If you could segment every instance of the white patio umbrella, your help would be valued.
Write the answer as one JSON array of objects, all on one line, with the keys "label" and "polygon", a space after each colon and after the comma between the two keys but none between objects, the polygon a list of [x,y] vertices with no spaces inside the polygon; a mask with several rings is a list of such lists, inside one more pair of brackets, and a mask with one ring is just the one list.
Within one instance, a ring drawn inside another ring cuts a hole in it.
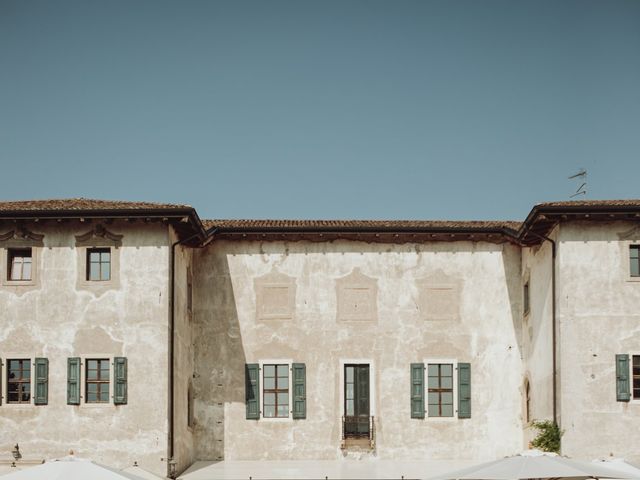
[{"label": "white patio umbrella", "polygon": [[592,463],[579,462],[556,455],[534,450],[530,450],[521,454],[504,458],[499,460],[481,464],[435,477],[428,480],[509,480],[532,479],[581,478],[610,478],[633,479],[633,476],[622,475],[617,471]]},{"label": "white patio umbrella", "polygon": [[635,479],[640,479],[640,468],[637,467],[626,461],[622,458],[608,458],[595,460],[591,462],[609,469],[614,470],[619,472],[619,474],[628,475],[632,476]]},{"label": "white patio umbrella", "polygon": [[10,473],[0,476],[0,480],[145,480],[138,476],[120,471],[98,464],[86,459],[80,459],[71,455],[60,459],[48,461],[40,465]]}]

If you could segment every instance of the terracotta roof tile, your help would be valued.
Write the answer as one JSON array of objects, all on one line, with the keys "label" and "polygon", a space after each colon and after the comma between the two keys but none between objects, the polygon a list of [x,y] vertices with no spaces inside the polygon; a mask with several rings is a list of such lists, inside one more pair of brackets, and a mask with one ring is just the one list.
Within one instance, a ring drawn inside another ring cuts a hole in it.
[{"label": "terracotta roof tile", "polygon": [[244,219],[234,220],[219,220],[211,219],[202,221],[207,230],[214,228],[214,227],[227,230],[247,230],[245,231],[312,229],[334,229],[338,230],[345,229],[362,229],[401,230],[456,229],[463,230],[486,229],[500,229],[505,228],[516,230],[520,228],[522,222],[508,221],[446,221],[438,220],[434,221],[424,220],[268,220],[248,220]]},{"label": "terracotta roof tile", "polygon": [[128,210],[162,210],[171,209],[192,208],[188,205],[171,204],[148,202],[101,200],[81,198],[67,199],[32,200],[22,201],[0,201],[0,212],[20,212],[43,211],[75,211]]},{"label": "terracotta roof tile", "polygon": [[539,208],[550,207],[605,207],[609,206],[620,207],[640,207],[640,199],[617,199],[613,200],[582,200],[568,201],[546,202],[535,205]]}]

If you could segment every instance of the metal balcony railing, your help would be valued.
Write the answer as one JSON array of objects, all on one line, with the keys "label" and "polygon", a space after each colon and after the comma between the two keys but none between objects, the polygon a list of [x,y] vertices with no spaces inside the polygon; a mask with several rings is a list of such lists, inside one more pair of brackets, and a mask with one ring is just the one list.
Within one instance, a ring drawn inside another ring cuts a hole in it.
[{"label": "metal balcony railing", "polygon": [[351,439],[366,439],[369,441],[369,445],[372,450],[375,446],[375,420],[374,416],[364,417],[366,416],[342,416],[342,441],[343,449],[346,444],[346,440]]}]

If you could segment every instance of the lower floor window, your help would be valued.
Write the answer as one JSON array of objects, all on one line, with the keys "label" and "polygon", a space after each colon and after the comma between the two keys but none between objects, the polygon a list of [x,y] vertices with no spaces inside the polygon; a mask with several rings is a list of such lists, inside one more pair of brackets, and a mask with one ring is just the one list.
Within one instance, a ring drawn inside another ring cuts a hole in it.
[{"label": "lower floor window", "polygon": [[453,403],[454,405],[453,390],[453,364],[436,364],[428,363],[428,417],[453,417],[454,412]]},{"label": "lower floor window", "polygon": [[109,401],[110,364],[109,359],[86,359],[86,403],[108,403]]},{"label": "lower floor window", "polygon": [[263,394],[263,417],[268,418],[289,418],[289,365],[285,364],[265,364],[263,367],[263,383],[264,387]]},{"label": "lower floor window", "polygon": [[31,367],[30,359],[8,359],[7,382],[8,403],[13,403],[17,404],[26,403],[30,403],[31,397]]}]

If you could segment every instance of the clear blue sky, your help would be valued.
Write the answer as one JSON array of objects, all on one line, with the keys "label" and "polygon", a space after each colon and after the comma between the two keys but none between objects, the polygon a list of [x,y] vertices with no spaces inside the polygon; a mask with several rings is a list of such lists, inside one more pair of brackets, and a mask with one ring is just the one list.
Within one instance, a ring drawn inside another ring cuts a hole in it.
[{"label": "clear blue sky", "polygon": [[578,185],[566,177],[582,167],[588,169],[588,198],[640,198],[640,0],[436,1],[192,1],[0,0],[0,133],[1,199],[85,197],[189,203],[204,217],[523,219],[535,202],[567,199]]}]

